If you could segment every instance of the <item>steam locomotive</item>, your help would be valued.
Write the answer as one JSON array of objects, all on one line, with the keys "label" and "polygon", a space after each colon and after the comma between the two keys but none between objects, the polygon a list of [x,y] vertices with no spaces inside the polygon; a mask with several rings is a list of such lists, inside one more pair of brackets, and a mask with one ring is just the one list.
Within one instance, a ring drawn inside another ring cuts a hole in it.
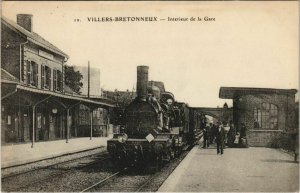
[{"label": "steam locomotive", "polygon": [[195,142],[197,133],[204,123],[204,117],[192,109],[187,104],[175,101],[174,95],[170,92],[165,91],[163,82],[153,81],[148,81],[148,66],[137,66],[137,97],[125,108],[125,125],[118,134],[114,134],[113,138],[107,141],[107,149],[112,158],[120,167],[129,166],[153,166],[157,169],[160,169],[165,161],[167,162],[180,154],[187,145],[191,145]]}]

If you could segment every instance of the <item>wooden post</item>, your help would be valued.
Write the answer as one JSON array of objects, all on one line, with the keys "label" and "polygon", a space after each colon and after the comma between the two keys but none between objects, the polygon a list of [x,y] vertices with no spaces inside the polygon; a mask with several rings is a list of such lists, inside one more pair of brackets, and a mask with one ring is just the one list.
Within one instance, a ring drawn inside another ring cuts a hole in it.
[{"label": "wooden post", "polygon": [[109,119],[110,115],[110,110],[108,107],[107,112],[107,119],[106,132],[106,136],[104,137],[108,137],[109,135],[108,134],[109,130],[110,118]]},{"label": "wooden post", "polygon": [[90,140],[92,140],[92,136],[93,122],[93,112],[91,108],[90,111]]},{"label": "wooden post", "polygon": [[21,126],[22,123],[21,122],[22,112],[21,114],[20,99],[20,95],[18,92],[18,139],[19,141],[23,141],[24,139],[24,127]]},{"label": "wooden post", "polygon": [[68,143],[69,138],[69,134],[70,130],[69,129],[70,125],[69,116],[69,109],[67,109],[67,120],[66,118],[67,122],[67,130],[66,139],[66,143]]},{"label": "wooden post", "polygon": [[33,105],[33,116],[32,131],[33,129],[32,134],[32,144],[31,148],[33,148],[35,140],[35,113],[36,115],[35,110],[36,106],[41,103],[47,100],[51,97],[51,95],[38,102]]},{"label": "wooden post", "polygon": [[[79,101],[79,102],[73,105],[68,108],[67,109],[67,133],[66,142],[67,144],[70,136],[70,130],[72,118],[70,116],[70,109],[71,109],[77,105],[81,103],[81,101]],[[74,122],[75,126],[75,137],[77,137],[77,124],[76,115],[76,111],[74,112],[75,120]]]},{"label": "wooden post", "polygon": [[75,109],[74,115],[75,118],[74,121],[75,128],[74,126],[75,132],[75,137],[77,137],[78,121],[78,118],[77,120],[78,114],[76,110]]},{"label": "wooden post", "polygon": [[32,144],[31,148],[35,147],[34,146],[35,138],[35,106],[33,106],[33,115],[32,130]]}]

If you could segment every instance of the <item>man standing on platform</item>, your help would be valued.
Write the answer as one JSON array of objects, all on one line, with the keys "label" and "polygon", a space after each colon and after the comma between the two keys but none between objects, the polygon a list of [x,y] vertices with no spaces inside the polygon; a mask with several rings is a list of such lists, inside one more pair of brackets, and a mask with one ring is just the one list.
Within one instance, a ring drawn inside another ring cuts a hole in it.
[{"label": "man standing on platform", "polygon": [[213,144],[213,136],[214,128],[212,123],[209,123],[209,129],[208,134],[209,144]]},{"label": "man standing on platform", "polygon": [[203,130],[203,137],[204,139],[203,148],[208,148],[209,146],[209,128],[208,123],[205,128]]},{"label": "man standing on platform", "polygon": [[217,150],[217,154],[221,153],[222,155],[223,153],[223,144],[225,133],[224,128],[222,124],[221,122],[221,124],[217,123],[218,129],[217,127],[216,136]]}]

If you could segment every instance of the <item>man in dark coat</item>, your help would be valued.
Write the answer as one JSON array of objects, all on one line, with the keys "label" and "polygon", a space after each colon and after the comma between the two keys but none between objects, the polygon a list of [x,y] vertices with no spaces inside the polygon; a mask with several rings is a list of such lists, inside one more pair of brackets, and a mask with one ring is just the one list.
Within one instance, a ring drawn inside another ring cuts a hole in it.
[{"label": "man in dark coat", "polygon": [[209,126],[207,125],[203,130],[203,137],[204,139],[203,148],[206,148],[207,147],[208,149],[209,145]]},{"label": "man in dark coat", "polygon": [[247,130],[246,132],[246,127],[244,123],[241,124],[240,135],[240,142],[239,146],[243,148],[247,148],[248,146],[246,134]]},{"label": "man in dark coat", "polygon": [[221,153],[222,155],[223,153],[223,144],[225,143],[223,143],[225,135],[225,131],[223,126],[224,125],[220,124],[221,125],[217,124],[218,126],[216,133],[216,137],[217,149],[217,154]]},{"label": "man in dark coat", "polygon": [[230,127],[229,131],[227,135],[228,137],[228,142],[227,140],[228,147],[234,147],[234,143],[236,134],[236,130],[234,124],[232,120],[230,120]]},{"label": "man in dark coat", "polygon": [[213,124],[211,128],[211,143],[209,144],[214,144],[215,142],[216,132],[218,128],[218,125],[217,124]]},{"label": "man in dark coat", "polygon": [[214,134],[213,135],[214,129],[214,127],[212,123],[209,123],[209,128],[208,132],[209,144],[213,144],[213,140]]}]

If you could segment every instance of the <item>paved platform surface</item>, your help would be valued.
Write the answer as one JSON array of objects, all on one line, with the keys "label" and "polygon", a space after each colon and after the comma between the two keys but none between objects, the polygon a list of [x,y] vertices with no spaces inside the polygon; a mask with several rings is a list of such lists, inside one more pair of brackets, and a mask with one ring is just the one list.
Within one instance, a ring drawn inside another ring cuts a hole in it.
[{"label": "paved platform surface", "polygon": [[93,137],[91,141],[89,137],[85,137],[83,138],[79,138],[69,139],[69,143],[66,143],[66,140],[61,140],[42,142],[36,142],[33,148],[31,148],[31,143],[10,145],[1,146],[1,168],[6,167],[27,163],[44,159],[59,156],[64,154],[73,153],[90,149],[96,148],[102,146],[106,146],[106,143],[109,138],[107,137]]},{"label": "paved platform surface", "polygon": [[252,147],[248,148],[225,148],[224,155],[216,155],[216,149],[203,149],[198,146],[192,149],[191,151],[182,162],[174,171],[163,184],[158,191],[161,192],[241,192],[299,192],[299,163],[295,163],[292,156],[277,149],[263,148],[256,148]]}]

